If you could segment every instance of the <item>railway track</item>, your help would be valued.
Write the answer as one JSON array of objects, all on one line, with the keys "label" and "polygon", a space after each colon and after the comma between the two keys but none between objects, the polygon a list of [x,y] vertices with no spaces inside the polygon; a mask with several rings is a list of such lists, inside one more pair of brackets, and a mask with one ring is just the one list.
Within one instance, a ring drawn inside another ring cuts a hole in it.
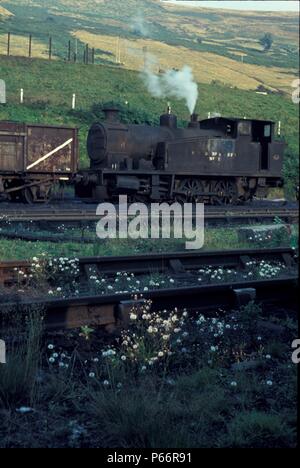
[{"label": "railway track", "polygon": [[[94,294],[84,293],[77,297],[28,297],[23,294],[9,292],[16,279],[16,270],[30,271],[31,266],[30,262],[0,262],[0,282],[6,293],[0,297],[0,311],[12,310],[25,314],[29,307],[36,307],[45,313],[45,324],[48,329],[81,327],[85,325],[102,326],[113,329],[120,324],[126,324],[132,305],[139,301],[151,299],[154,310],[173,307],[183,308],[188,306],[206,309],[220,307],[237,307],[251,300],[268,303],[297,303],[297,282],[298,278],[297,259],[293,250],[281,248],[276,249],[220,251],[222,252],[178,253],[160,255],[156,254],[124,257],[79,258],[80,282],[82,286],[87,285],[91,274],[109,277],[125,272],[140,277],[154,273],[169,274],[182,286],[143,290],[140,294],[127,292]],[[286,268],[287,272],[278,278],[242,279],[239,275],[235,281],[211,282],[207,284],[195,284],[194,275],[196,271],[204,267],[234,269],[239,272],[246,271],[250,261],[255,262],[281,262]],[[82,291],[88,291],[83,287]]]},{"label": "railway track", "polygon": [[[24,208],[16,210],[3,210],[0,219],[0,237],[11,239],[18,239],[26,241],[56,242],[91,243],[95,242],[95,223],[101,218],[96,215],[96,206],[84,208],[72,208],[66,209],[49,207],[37,208]],[[298,208],[292,207],[275,207],[270,206],[261,208],[256,207],[252,208],[248,206],[246,207],[236,207],[226,208],[206,207],[204,222],[206,227],[231,227],[243,225],[258,224],[270,224],[277,218],[288,224],[293,224],[298,222],[299,218],[299,212]],[[76,233],[72,232],[68,232],[68,228],[80,230]]]},{"label": "railway track", "polygon": [[[96,206],[92,207],[88,206],[84,208],[70,208],[66,209],[49,207],[27,209],[25,208],[16,210],[10,209],[3,209],[0,216],[0,221],[7,221],[11,223],[20,222],[45,222],[66,223],[82,223],[99,221],[100,216],[96,214]],[[210,224],[217,223],[234,223],[270,221],[276,217],[278,217],[287,222],[297,222],[299,218],[299,211],[297,207],[288,208],[280,207],[276,208],[274,207],[254,208],[242,206],[244,207],[232,207],[228,208],[220,207],[205,207],[205,222]]]}]

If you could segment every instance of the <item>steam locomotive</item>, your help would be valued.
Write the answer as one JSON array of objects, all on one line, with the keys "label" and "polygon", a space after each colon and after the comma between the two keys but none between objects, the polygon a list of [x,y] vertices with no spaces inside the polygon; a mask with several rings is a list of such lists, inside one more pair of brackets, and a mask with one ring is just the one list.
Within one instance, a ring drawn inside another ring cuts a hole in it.
[{"label": "steam locomotive", "polygon": [[29,203],[44,202],[50,198],[53,185],[67,183],[75,185],[75,194],[82,199],[95,201],[114,200],[121,194],[127,194],[131,201],[177,201],[184,202],[195,201],[213,204],[234,204],[246,201],[254,196],[265,197],[269,188],[283,186],[282,165],[285,144],[274,137],[274,123],[270,121],[217,117],[199,121],[197,115],[193,114],[187,128],[178,128],[177,118],[170,109],[160,117],[160,126],[138,125],[125,125],[120,121],[118,108],[104,108],[105,121],[93,123],[88,133],[87,144],[90,166],[88,170],[78,172],[78,134],[75,128],[28,125],[11,122],[0,122],[0,196]]},{"label": "steam locomotive", "polygon": [[266,197],[269,187],[283,186],[282,171],[283,156],[285,144],[280,141],[275,141],[274,134],[275,123],[267,121],[217,117],[199,121],[197,114],[193,114],[187,128],[178,128],[177,118],[168,107],[168,112],[160,117],[160,127],[144,125],[125,125],[120,122],[118,108],[105,108],[105,122],[97,122],[92,125],[88,133],[87,146],[91,169],[77,174],[75,189],[78,196],[99,201],[113,199],[120,194],[127,194],[132,201],[166,201],[177,200],[181,202],[195,201],[213,204],[234,204],[246,201],[255,196]]}]

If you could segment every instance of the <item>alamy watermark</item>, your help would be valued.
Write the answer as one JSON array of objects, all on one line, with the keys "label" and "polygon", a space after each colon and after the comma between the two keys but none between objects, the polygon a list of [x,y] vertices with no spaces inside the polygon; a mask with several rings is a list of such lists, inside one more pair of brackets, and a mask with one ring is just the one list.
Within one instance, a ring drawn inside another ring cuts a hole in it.
[{"label": "alamy watermark", "polygon": [[4,341],[0,339],[0,364],[6,364],[6,348],[5,341]]},{"label": "alamy watermark", "polygon": [[126,195],[120,195],[118,206],[111,203],[102,203],[98,205],[96,214],[101,217],[96,228],[97,236],[101,239],[166,239],[174,238],[175,239],[187,239],[185,245],[186,249],[199,249],[203,247],[204,243],[204,203],[175,203],[171,204],[165,203],[152,203],[148,205],[141,203],[136,203],[128,204],[128,199]]},{"label": "alamy watermark", "polygon": [[294,364],[300,364],[300,339],[295,339],[292,343],[292,348],[296,350],[292,353],[292,360]]}]

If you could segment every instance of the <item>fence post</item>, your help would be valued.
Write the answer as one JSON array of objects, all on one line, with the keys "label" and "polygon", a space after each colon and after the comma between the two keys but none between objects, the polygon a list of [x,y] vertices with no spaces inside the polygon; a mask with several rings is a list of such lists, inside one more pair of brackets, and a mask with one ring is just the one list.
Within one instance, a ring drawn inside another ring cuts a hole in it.
[{"label": "fence post", "polygon": [[32,36],[30,33],[29,38],[29,48],[28,55],[30,59],[32,55]]},{"label": "fence post", "polygon": [[90,45],[86,44],[86,62],[87,66],[89,62],[89,46]]},{"label": "fence post", "polygon": [[76,94],[73,94],[72,99],[72,110],[74,110],[76,106]]},{"label": "fence post", "polygon": [[0,79],[0,104],[6,104],[6,82],[4,80]]},{"label": "fence post", "polygon": [[53,59],[52,58],[52,38],[50,35],[49,40],[49,60]]},{"label": "fence post", "polygon": [[24,100],[24,91],[22,87],[20,90],[20,103],[23,104]]},{"label": "fence post", "polygon": [[92,64],[95,64],[95,50],[96,49],[92,48]]},{"label": "fence post", "polygon": [[7,56],[11,55],[10,54],[10,46],[11,34],[12,33],[8,32],[7,43]]},{"label": "fence post", "polygon": [[75,41],[75,46],[74,59],[74,63],[78,62],[77,61],[78,49],[78,43],[76,38]]},{"label": "fence post", "polygon": [[71,42],[69,39],[68,46],[68,60],[70,63],[71,59]]}]

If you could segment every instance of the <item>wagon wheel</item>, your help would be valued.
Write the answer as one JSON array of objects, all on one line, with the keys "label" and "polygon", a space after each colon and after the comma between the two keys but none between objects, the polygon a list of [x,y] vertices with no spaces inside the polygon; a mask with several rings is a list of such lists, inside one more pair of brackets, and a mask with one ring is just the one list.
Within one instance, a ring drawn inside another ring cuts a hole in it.
[{"label": "wagon wheel", "polygon": [[29,204],[33,204],[34,202],[34,195],[31,189],[31,187],[27,187],[22,190],[22,196],[25,203]]},{"label": "wagon wheel", "polygon": [[211,187],[211,191],[215,193],[215,194],[211,196],[211,204],[236,204],[238,200],[238,195],[237,188],[235,183],[231,181],[219,181],[217,182],[213,182]]},{"label": "wagon wheel", "polygon": [[48,203],[51,199],[52,189],[52,185],[48,185],[46,192],[41,195],[40,192],[39,187],[34,186],[32,187],[25,187],[22,191],[22,193],[23,201],[28,204],[33,204],[37,202],[44,203]]},{"label": "wagon wheel", "polygon": [[202,201],[202,194],[205,189],[205,183],[196,179],[185,179],[181,181],[176,191],[175,196],[176,201],[181,202],[198,201]]}]

